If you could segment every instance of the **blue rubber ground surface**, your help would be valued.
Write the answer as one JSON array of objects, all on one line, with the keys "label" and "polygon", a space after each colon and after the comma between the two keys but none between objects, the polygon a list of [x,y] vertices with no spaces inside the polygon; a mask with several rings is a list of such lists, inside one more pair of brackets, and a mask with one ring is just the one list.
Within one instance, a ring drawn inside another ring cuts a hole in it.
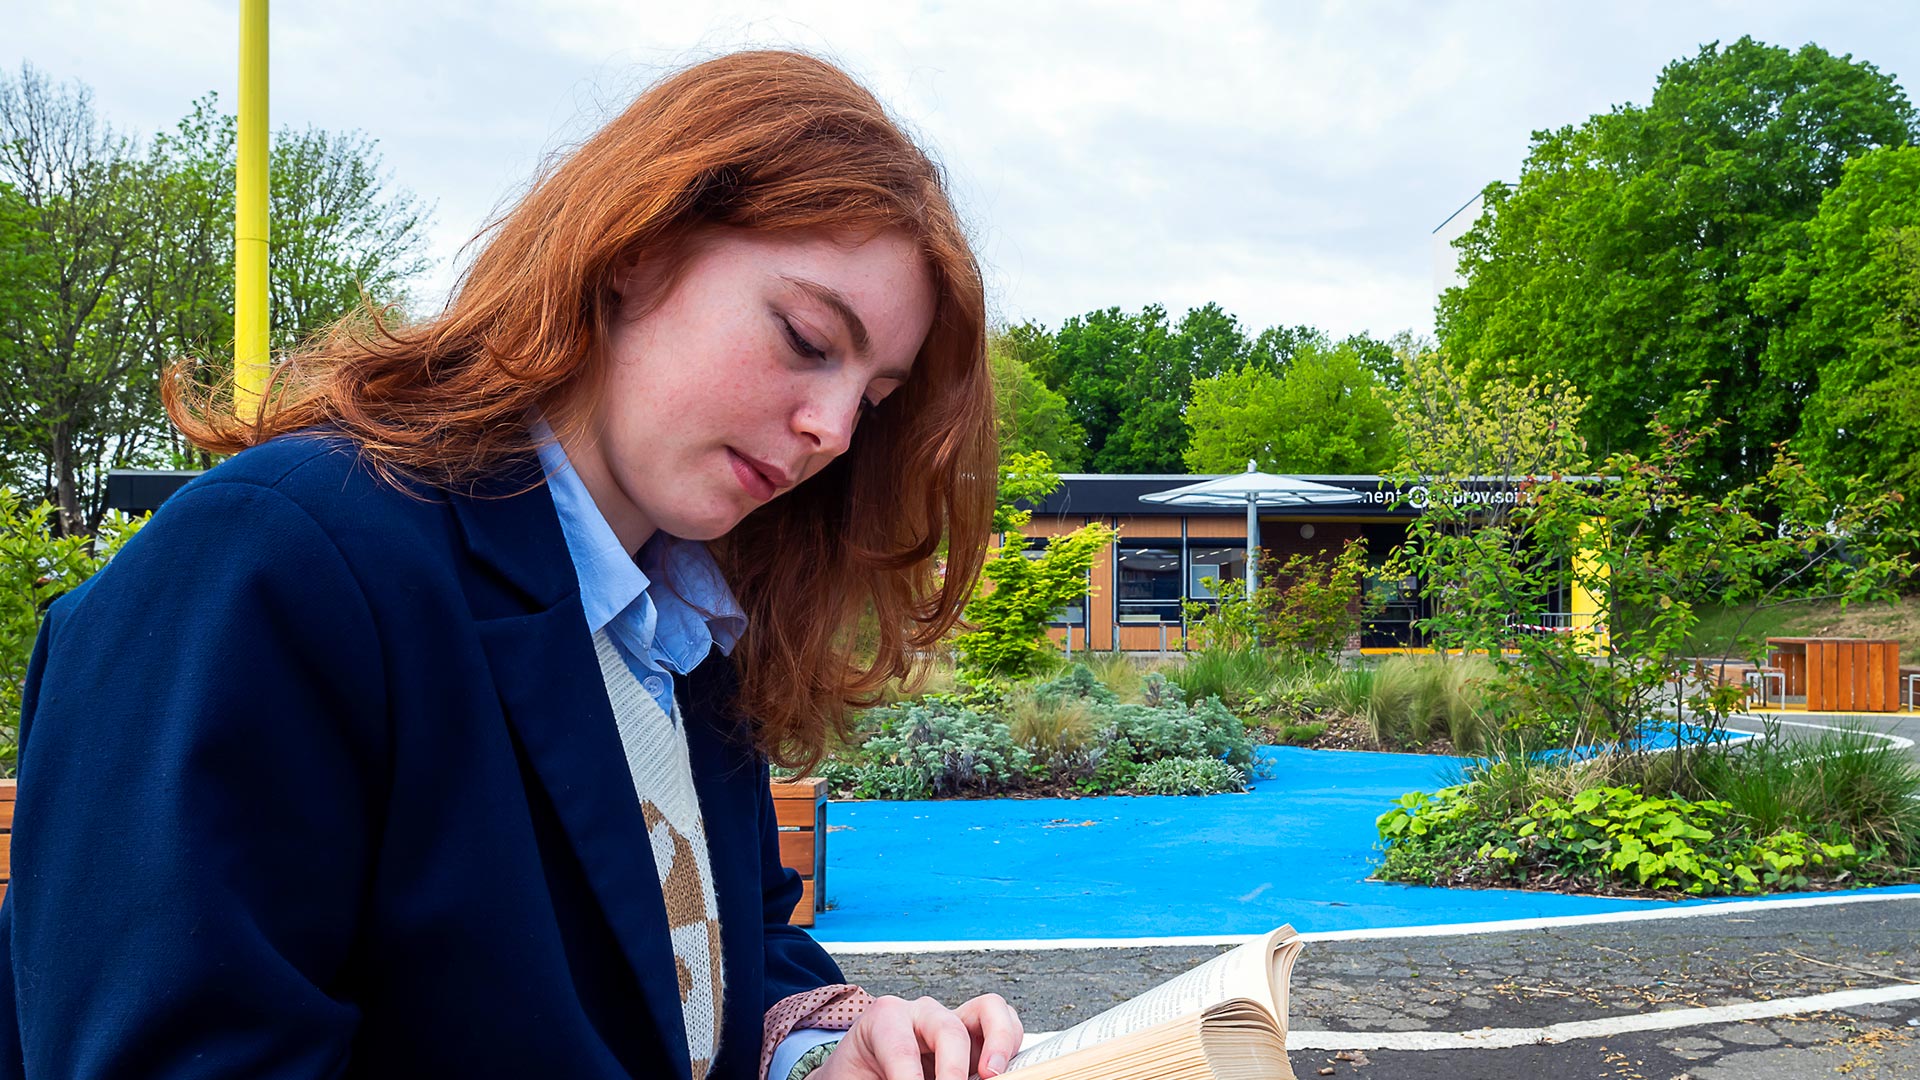
[{"label": "blue rubber ground surface", "polygon": [[1457,779],[1460,759],[1267,747],[1276,776],[1256,782],[1250,794],[1201,798],[1159,797],[919,802],[837,802],[830,805],[827,894],[836,907],[819,915],[813,933],[821,941],[930,941],[1253,934],[1285,922],[1304,932],[1563,916],[1672,906],[1664,902],[1608,899],[1508,890],[1453,890],[1367,882],[1375,851],[1374,819],[1407,790],[1434,790]]}]

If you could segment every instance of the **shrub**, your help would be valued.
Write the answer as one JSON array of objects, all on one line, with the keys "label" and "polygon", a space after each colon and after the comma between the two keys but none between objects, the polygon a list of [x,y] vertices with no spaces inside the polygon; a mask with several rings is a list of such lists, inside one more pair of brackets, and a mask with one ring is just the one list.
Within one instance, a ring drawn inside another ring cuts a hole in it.
[{"label": "shrub", "polygon": [[1052,537],[1039,558],[1029,558],[1024,535],[1018,531],[1030,513],[1015,506],[1017,500],[1038,500],[1058,484],[1045,453],[1013,455],[1001,468],[996,527],[1004,534],[1000,551],[985,564],[977,590],[964,611],[971,629],[955,638],[963,677],[974,683],[1028,678],[1055,661],[1059,653],[1047,633],[1052,614],[1086,594],[1088,573],[1097,555],[1117,535],[1110,526],[1089,523],[1069,535]]},{"label": "shrub", "polygon": [[1488,742],[1482,727],[1484,687],[1496,674],[1490,662],[1481,657],[1430,657],[1396,656],[1384,660],[1369,678],[1354,679],[1350,686],[1361,707],[1355,713],[1366,721],[1376,742],[1383,746],[1419,747],[1438,735],[1446,735],[1459,750],[1470,753],[1486,748]]},{"label": "shrub", "polygon": [[1266,696],[1272,688],[1277,671],[1272,655],[1256,649],[1244,648],[1232,650],[1210,650],[1191,654],[1184,665],[1171,670],[1166,677],[1181,687],[1187,700],[1201,700],[1210,696],[1237,706]]},{"label": "shrub", "polygon": [[1077,663],[1067,668],[1052,678],[1035,686],[1032,697],[1036,702],[1049,705],[1071,700],[1087,700],[1103,706],[1117,703],[1118,697],[1098,680],[1090,668],[1085,663]]},{"label": "shrub", "polygon": [[1203,757],[1221,759],[1244,769],[1253,767],[1255,749],[1243,723],[1223,707],[1218,698],[1210,697],[1189,708],[1176,701],[1158,708],[1143,706],[1116,706],[1112,711],[1111,735],[1128,743],[1135,761],[1145,763],[1165,758]]},{"label": "shrub", "polygon": [[1862,869],[1866,861],[1852,842],[1825,842],[1796,829],[1755,836],[1724,801],[1648,796],[1637,787],[1593,787],[1565,799],[1548,795],[1521,812],[1503,817],[1490,815],[1469,784],[1444,789],[1434,795],[1412,792],[1376,822],[1387,854],[1379,875],[1388,880],[1498,884],[1550,880],[1590,888],[1624,887],[1712,895],[1804,887],[1817,880],[1839,881]]},{"label": "shrub", "polygon": [[1246,775],[1237,767],[1217,758],[1195,756],[1162,759],[1140,766],[1132,785],[1140,794],[1159,795],[1204,795],[1246,791]]},{"label": "shrub", "polygon": [[936,795],[995,791],[1015,784],[1025,775],[1032,761],[1029,752],[1015,745],[1007,725],[971,709],[937,700],[903,703],[881,711],[880,729],[861,749],[870,764],[899,766],[909,769],[925,792]]},{"label": "shrub", "polygon": [[1243,590],[1226,589],[1213,601],[1189,601],[1184,607],[1190,645],[1202,653],[1244,653],[1266,647],[1284,653],[1327,656],[1341,651],[1358,632],[1365,609],[1361,587],[1366,573],[1365,542],[1349,541],[1331,561],[1315,555],[1297,554],[1266,575],[1267,580],[1249,600]]},{"label": "shrub", "polygon": [[0,487],[0,670],[0,775],[12,776],[17,753],[16,730],[27,666],[46,606],[102,567],[145,523],[146,516],[126,520],[115,515],[103,522],[98,537],[54,535],[56,511],[48,502],[29,507],[11,489]]},{"label": "shrub", "polygon": [[1689,781],[1697,788],[1727,802],[1756,835],[1797,828],[1829,837],[1845,837],[1891,869],[1920,864],[1920,767],[1902,749],[1865,731],[1835,730],[1804,738],[1784,739],[1770,731],[1764,736],[1701,756]]},{"label": "shrub", "polygon": [[910,765],[867,763],[854,768],[850,786],[854,797],[862,799],[897,800],[912,800],[924,798],[929,794],[927,781],[920,771]]}]

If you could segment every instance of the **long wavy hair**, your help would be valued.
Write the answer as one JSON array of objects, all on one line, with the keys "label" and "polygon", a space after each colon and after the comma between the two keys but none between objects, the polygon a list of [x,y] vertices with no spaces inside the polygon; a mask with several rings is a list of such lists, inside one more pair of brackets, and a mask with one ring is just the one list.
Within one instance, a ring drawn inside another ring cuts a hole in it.
[{"label": "long wavy hair", "polygon": [[252,417],[234,416],[229,382],[208,386],[192,365],[176,365],[162,390],[169,416],[186,437],[205,450],[226,455],[287,432],[325,425],[346,434],[381,475],[452,491],[471,487],[531,452],[526,419],[538,408],[565,434],[585,413],[569,404],[603,375],[619,277],[641,262],[661,273],[660,299],[685,265],[692,237],[711,227],[867,235],[898,229],[919,244],[935,283],[936,313],[909,380],[860,425],[848,452],[796,489],[753,512],[712,548],[750,621],[736,652],[741,707],[761,748],[784,765],[817,762],[830,730],[844,734],[848,707],[871,704],[890,680],[913,677],[924,654],[955,624],[983,565],[997,472],[991,385],[985,358],[985,305],[979,268],[944,188],[942,173],[859,84],[830,63],[789,51],[734,53],[686,68],[656,83],[588,141],[549,166],[527,194],[482,233],[484,244],[438,317],[406,325],[363,311],[277,362],[269,392]]}]

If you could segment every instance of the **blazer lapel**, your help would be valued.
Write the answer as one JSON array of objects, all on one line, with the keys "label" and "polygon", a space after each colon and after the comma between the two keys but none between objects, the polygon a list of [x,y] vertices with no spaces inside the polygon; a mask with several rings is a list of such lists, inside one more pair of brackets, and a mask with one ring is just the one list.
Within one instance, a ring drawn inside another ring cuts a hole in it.
[{"label": "blazer lapel", "polygon": [[550,495],[544,486],[503,497],[453,495],[450,500],[474,559],[490,572],[476,576],[468,587],[481,639],[506,717],[553,806],[612,930],[635,973],[675,1076],[689,1076],[691,1069],[664,901],[647,833],[586,624],[575,575]]}]

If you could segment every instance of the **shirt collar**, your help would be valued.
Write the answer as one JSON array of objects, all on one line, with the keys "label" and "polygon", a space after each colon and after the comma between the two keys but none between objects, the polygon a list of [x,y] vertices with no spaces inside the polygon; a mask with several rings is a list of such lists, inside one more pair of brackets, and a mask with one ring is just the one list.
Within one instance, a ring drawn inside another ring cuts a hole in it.
[{"label": "shirt collar", "polygon": [[655,659],[683,674],[699,664],[714,645],[729,654],[746,627],[746,617],[705,545],[656,532],[635,557],[623,547],[543,419],[531,428],[579,584],[589,632],[605,630],[642,660]]}]

